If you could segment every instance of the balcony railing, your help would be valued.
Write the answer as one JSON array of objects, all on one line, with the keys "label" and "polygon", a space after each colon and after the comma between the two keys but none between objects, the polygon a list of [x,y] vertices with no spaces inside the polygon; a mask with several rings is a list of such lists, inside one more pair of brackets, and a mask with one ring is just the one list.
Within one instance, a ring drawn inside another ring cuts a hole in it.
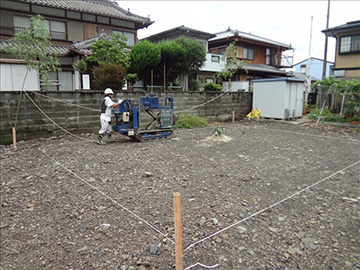
[{"label": "balcony railing", "polygon": [[[1,26],[0,31],[0,35],[5,35],[12,36],[17,33],[25,29],[26,28],[20,27],[13,27]],[[51,39],[58,40],[67,40],[67,36],[65,32],[63,32],[51,31],[50,34]]]}]

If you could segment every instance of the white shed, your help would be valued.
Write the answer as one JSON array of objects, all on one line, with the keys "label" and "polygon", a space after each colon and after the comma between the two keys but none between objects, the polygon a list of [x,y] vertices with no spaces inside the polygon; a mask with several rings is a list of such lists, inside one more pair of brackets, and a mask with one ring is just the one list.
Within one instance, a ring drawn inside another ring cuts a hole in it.
[{"label": "white shed", "polygon": [[263,79],[253,80],[253,108],[261,110],[260,117],[282,119],[290,119],[300,117],[302,116],[304,91],[304,84],[305,80],[294,78],[281,77],[279,78]]}]

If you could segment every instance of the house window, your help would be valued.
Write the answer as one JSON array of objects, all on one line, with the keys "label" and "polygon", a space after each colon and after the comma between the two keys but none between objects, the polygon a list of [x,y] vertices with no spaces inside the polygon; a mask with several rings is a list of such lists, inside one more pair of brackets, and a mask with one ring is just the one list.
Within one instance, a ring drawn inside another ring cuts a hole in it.
[{"label": "house window", "polygon": [[130,32],[121,31],[115,30],[112,31],[113,34],[116,33],[120,34],[125,37],[127,38],[126,44],[131,47],[135,45],[135,34]]},{"label": "house window", "polygon": [[218,50],[218,54],[222,54],[221,55],[225,54],[225,47],[223,48],[219,48]]},{"label": "house window", "polygon": [[53,21],[45,20],[44,22],[46,29],[50,31],[51,39],[62,40],[66,40],[66,26],[64,22],[57,21]]},{"label": "house window", "polygon": [[[66,27],[65,22],[44,20],[44,24],[46,29],[50,31],[51,39],[63,40],[66,40]],[[17,33],[30,26],[30,17],[14,16],[14,27],[15,33]]]},{"label": "house window", "polygon": [[214,79],[212,78],[206,78],[206,83],[214,83]]},{"label": "house window", "polygon": [[14,32],[17,33],[30,26],[30,18],[28,17],[15,16],[13,17],[14,21]]},{"label": "house window", "polygon": [[306,73],[306,65],[304,64],[302,64],[300,68],[301,69],[300,72],[304,74]]},{"label": "house window", "polygon": [[341,37],[340,40],[340,45],[339,52],[340,54],[345,53],[355,53],[360,52],[360,35],[352,35],[354,36],[349,36]]},{"label": "house window", "polygon": [[49,82],[48,80],[49,85],[45,86],[44,82],[41,82],[41,84],[42,88],[51,91],[58,91],[58,90],[62,91],[66,91],[73,90],[73,73],[70,71],[63,71],[59,72],[50,72],[48,73],[49,77]]},{"label": "house window", "polygon": [[252,49],[247,48],[243,48],[243,58],[246,59],[250,60],[254,60],[254,50]]},{"label": "house window", "polygon": [[271,63],[271,50],[272,49],[268,48],[266,50],[266,65],[270,65]]},{"label": "house window", "polygon": [[221,57],[217,56],[212,55],[211,58],[211,62],[215,62],[219,63],[220,62],[220,58]]}]

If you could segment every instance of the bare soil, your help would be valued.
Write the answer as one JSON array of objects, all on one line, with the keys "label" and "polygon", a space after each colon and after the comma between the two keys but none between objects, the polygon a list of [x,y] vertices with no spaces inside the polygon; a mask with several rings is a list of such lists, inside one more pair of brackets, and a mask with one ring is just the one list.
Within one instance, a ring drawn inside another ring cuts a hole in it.
[{"label": "bare soil", "polygon": [[[173,193],[181,193],[183,265],[184,269],[199,263],[219,269],[304,269],[329,270],[360,269],[360,209],[359,205],[360,195],[360,135],[350,128],[289,121],[243,121],[225,124],[225,138],[211,138],[214,126],[189,130],[176,130],[172,138],[138,143],[118,134],[114,142],[97,146],[94,134],[83,134],[81,139],[69,136],[20,142],[16,151],[10,146],[1,146],[1,226],[1,270],[16,269],[160,269],[175,269],[174,220]],[[191,269],[206,269],[199,264]]]}]

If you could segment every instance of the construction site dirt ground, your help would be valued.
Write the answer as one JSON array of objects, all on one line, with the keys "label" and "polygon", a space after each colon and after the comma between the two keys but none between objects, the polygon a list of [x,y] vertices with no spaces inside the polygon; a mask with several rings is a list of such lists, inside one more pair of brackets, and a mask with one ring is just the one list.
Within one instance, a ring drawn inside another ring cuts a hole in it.
[{"label": "construction site dirt ground", "polygon": [[95,134],[83,134],[81,139],[66,135],[61,137],[18,142],[16,151],[10,146],[1,146],[1,256],[0,269],[122,269],[175,269],[174,193],[179,192],[181,196],[183,269],[280,269],[327,270],[360,269],[360,218],[359,214],[360,136],[354,129],[307,122],[264,120],[243,120],[224,124],[226,137],[211,137],[215,125],[187,130],[175,130],[172,139],[152,140],[140,144],[116,133],[114,142],[97,146]]}]

